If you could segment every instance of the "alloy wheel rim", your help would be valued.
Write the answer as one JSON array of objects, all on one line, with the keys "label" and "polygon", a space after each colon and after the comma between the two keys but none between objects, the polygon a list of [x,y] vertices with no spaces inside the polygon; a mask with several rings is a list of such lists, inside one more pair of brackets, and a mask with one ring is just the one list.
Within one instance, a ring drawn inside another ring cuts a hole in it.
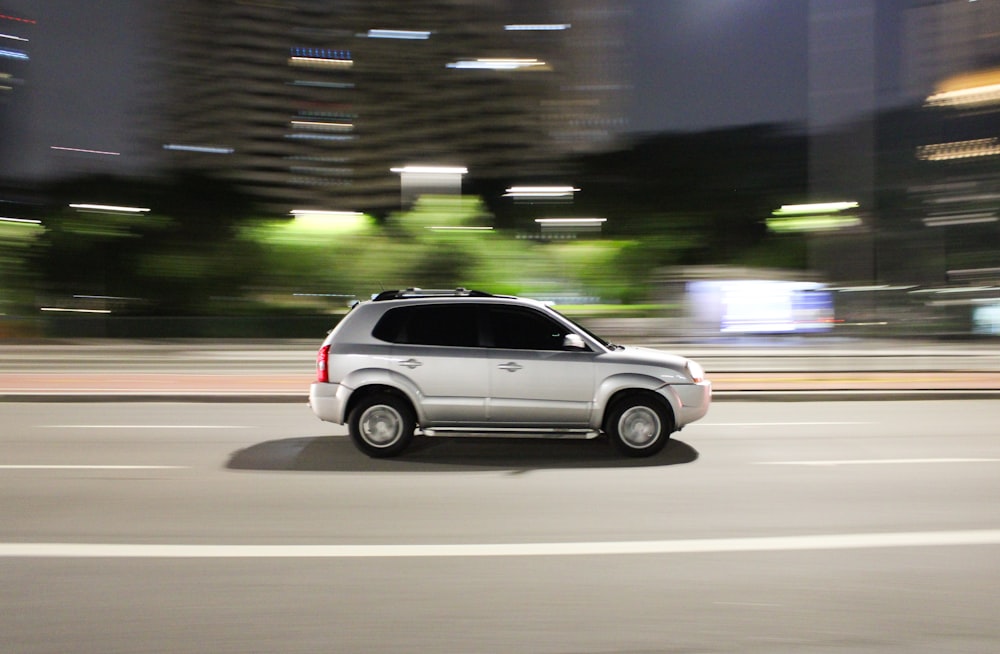
[{"label": "alloy wheel rim", "polygon": [[641,449],[649,446],[656,441],[661,431],[661,420],[655,411],[648,407],[642,406],[636,406],[625,411],[619,420],[618,431],[623,441],[631,447]]},{"label": "alloy wheel rim", "polygon": [[397,410],[385,405],[377,405],[367,409],[360,418],[360,431],[365,441],[375,447],[387,447],[398,441],[402,433],[403,420]]}]

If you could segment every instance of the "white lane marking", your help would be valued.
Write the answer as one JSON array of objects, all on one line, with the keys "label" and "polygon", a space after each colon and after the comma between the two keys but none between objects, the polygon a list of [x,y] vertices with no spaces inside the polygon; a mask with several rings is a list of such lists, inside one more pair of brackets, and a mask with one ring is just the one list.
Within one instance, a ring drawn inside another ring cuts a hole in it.
[{"label": "white lane marking", "polygon": [[1000,545],[1000,529],[985,530],[851,534],[617,542],[576,542],[554,543],[365,545],[224,545],[73,543],[0,543],[0,558],[23,557],[94,558],[306,558],[485,557],[728,553],[918,547]]},{"label": "white lane marking", "polygon": [[8,464],[6,465],[0,465],[0,470],[149,470],[188,469],[188,466],[146,465],[79,465],[57,464]]},{"label": "white lane marking", "polygon": [[909,458],[907,459],[880,459],[858,460],[816,460],[756,462],[755,465],[818,466],[870,465],[915,464],[969,463],[979,463],[1000,462],[999,458]]},{"label": "white lane marking", "polygon": [[67,424],[65,425],[38,425],[37,428],[56,429],[247,429],[250,427],[227,425],[155,425],[141,424],[131,425],[109,424],[103,425],[81,424]]},{"label": "white lane marking", "polygon": [[692,423],[692,426],[697,425],[708,427],[760,427],[783,426],[838,426],[867,425],[878,424],[877,422],[857,421],[825,421],[823,422],[745,422],[723,423],[702,422]]}]

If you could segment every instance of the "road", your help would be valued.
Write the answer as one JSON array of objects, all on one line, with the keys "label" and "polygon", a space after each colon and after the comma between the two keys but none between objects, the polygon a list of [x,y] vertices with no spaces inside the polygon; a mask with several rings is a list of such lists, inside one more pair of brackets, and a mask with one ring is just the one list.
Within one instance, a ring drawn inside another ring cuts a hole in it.
[{"label": "road", "polygon": [[302,403],[0,403],[0,651],[20,654],[138,652],[384,652],[588,654],[674,652],[845,652],[886,653],[995,652],[999,650],[1000,500],[1000,400],[910,402],[723,402],[652,460],[620,460],[603,441],[425,441],[401,460],[372,461],[355,452],[338,426],[319,423]]}]

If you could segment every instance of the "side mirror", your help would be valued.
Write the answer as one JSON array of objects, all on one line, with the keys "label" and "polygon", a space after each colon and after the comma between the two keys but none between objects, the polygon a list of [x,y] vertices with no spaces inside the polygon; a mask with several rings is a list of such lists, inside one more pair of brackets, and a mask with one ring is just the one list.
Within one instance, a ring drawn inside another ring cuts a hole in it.
[{"label": "side mirror", "polygon": [[570,350],[584,350],[588,349],[583,339],[580,335],[573,333],[568,333],[563,340],[563,348]]}]

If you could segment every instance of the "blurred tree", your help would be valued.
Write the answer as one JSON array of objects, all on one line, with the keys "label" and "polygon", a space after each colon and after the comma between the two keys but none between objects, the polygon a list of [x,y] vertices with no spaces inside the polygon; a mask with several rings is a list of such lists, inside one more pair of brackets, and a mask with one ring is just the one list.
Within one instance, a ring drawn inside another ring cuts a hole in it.
[{"label": "blurred tree", "polygon": [[[219,306],[212,298],[239,296],[258,269],[259,251],[253,243],[239,240],[237,227],[250,219],[253,204],[230,185],[199,173],[187,172],[161,182],[100,177],[83,178],[54,184],[47,195],[53,202],[43,222],[45,229],[35,245],[32,259],[45,294],[57,299],[81,295],[107,296],[126,299],[119,302],[120,310],[163,315],[187,315],[219,312]],[[71,203],[136,208],[144,211],[123,211],[115,208],[73,209]]]},{"label": "blurred tree", "polygon": [[24,316],[34,304],[35,272],[30,265],[29,256],[35,243],[42,233],[41,225],[29,222],[0,221],[0,316]]}]

